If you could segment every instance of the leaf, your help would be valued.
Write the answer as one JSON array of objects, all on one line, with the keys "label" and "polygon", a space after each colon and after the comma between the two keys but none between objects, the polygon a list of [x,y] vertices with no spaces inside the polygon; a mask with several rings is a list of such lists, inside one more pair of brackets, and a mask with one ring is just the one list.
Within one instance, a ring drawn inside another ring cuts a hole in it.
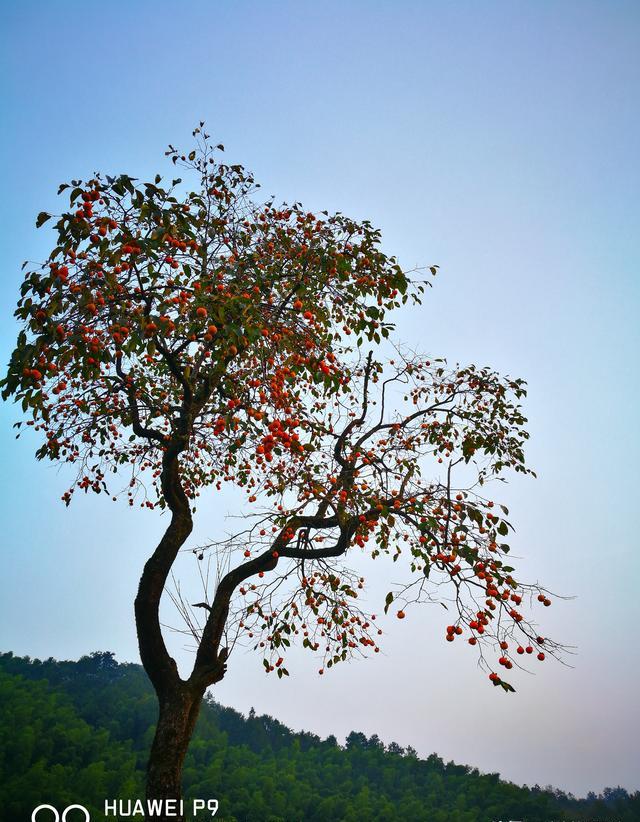
[{"label": "leaf", "polygon": [[505,536],[508,534],[508,527],[505,521],[501,521],[500,525],[499,525],[497,530],[500,535]]},{"label": "leaf", "polygon": [[385,605],[384,609],[385,615],[388,611],[388,610],[394,599],[393,593],[389,592],[386,596],[385,601]]},{"label": "leaf", "polygon": [[478,524],[482,526],[483,518],[481,512],[477,509],[476,509],[468,505],[467,509],[469,514],[470,519],[471,519]]},{"label": "leaf", "polygon": [[38,214],[36,221],[36,227],[39,228],[52,217],[49,213],[43,211]]}]

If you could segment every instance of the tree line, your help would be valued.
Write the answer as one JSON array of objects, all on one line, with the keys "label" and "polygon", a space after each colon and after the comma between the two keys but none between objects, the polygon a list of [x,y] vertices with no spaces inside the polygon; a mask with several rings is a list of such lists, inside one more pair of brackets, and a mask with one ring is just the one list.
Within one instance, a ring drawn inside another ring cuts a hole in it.
[{"label": "tree line", "polygon": [[[446,762],[434,753],[424,760],[413,750],[353,731],[341,745],[332,735],[324,739],[309,732],[293,732],[275,718],[250,712],[247,716],[207,698],[184,764],[185,798],[218,798],[220,805],[219,818],[228,822],[295,822],[303,820],[454,822],[489,822],[502,819],[521,819],[533,822],[559,820],[603,820],[629,822],[640,818],[640,792],[630,793],[620,787],[579,799],[553,788],[519,786],[469,766]],[[0,653],[0,808],[5,819],[28,819],[33,808],[44,801],[60,807],[79,801],[90,810],[93,820],[103,820],[103,799],[144,797],[144,768],[158,712],[154,692],[141,666],[117,663],[112,653],[94,653],[77,661],[40,660]]]}]

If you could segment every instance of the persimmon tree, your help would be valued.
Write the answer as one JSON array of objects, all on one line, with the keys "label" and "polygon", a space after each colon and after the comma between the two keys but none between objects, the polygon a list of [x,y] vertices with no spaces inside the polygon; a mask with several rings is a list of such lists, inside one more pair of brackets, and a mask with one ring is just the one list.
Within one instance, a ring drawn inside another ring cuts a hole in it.
[{"label": "persimmon tree", "polygon": [[[239,643],[255,646],[266,672],[287,676],[286,652],[295,638],[321,658],[320,673],[356,655],[379,650],[378,621],[360,603],[364,579],[352,571],[354,551],[404,567],[405,583],[391,587],[382,606],[403,619],[413,604],[440,598],[452,614],[444,637],[475,645],[494,685],[513,690],[497,671],[558,650],[523,613],[523,604],[550,604],[546,590],[517,581],[508,560],[508,512],[487,497],[487,482],[510,471],[525,472],[525,420],[520,405],[526,385],[485,368],[454,366],[391,346],[389,312],[410,300],[420,301],[424,288],[381,249],[379,232],[366,222],[258,199],[254,178],[238,165],[225,165],[201,126],[194,131],[195,148],[186,156],[169,146],[168,157],[197,183],[190,187],[180,179],[141,183],[128,176],[102,176],[61,186],[71,205],[55,222],[57,241],[46,263],[27,267],[16,314],[22,326],[3,386],[3,396],[20,401],[25,420],[43,440],[36,457],[71,464],[76,478],[61,498],[68,505],[78,490],[102,493],[169,514],[165,533],[144,565],[134,606],[141,660],[159,697],[159,718],[148,765],[147,798],[179,799],[182,764],[205,690],[223,678],[231,651]],[[165,643],[158,609],[176,560],[191,533],[194,515],[203,495],[211,506],[224,482],[246,493],[245,527],[233,536],[193,548],[199,561],[213,555],[222,570],[196,606],[177,600],[197,645],[192,672],[183,679]],[[38,226],[51,217],[41,212]]]}]

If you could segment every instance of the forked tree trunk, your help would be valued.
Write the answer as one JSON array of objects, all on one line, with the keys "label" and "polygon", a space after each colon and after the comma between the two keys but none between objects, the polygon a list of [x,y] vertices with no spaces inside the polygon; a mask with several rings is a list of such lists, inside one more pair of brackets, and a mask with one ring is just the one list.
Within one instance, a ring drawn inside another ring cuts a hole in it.
[{"label": "forked tree trunk", "polygon": [[[164,641],[159,616],[160,603],[166,582],[178,553],[190,535],[193,526],[189,502],[180,483],[176,453],[166,452],[163,461],[162,484],[164,497],[172,514],[171,520],[157,548],[145,564],[135,602],[136,627],[142,664],[155,689],[159,704],[158,721],[148,763],[146,794],[147,804],[153,800],[162,809],[160,813],[153,813],[147,808],[146,819],[155,822],[183,822],[185,816],[175,813],[182,797],[181,779],[184,760],[194,729],[206,688],[222,679],[226,670],[227,648],[220,649],[220,641],[228,610],[228,595],[222,606],[216,610],[216,620],[209,618],[199,646],[193,673],[187,681],[181,679],[176,663],[169,653]],[[167,800],[175,807],[166,808]]]},{"label": "forked tree trunk", "polygon": [[206,683],[200,687],[181,679],[175,661],[169,653],[163,638],[159,614],[160,602],[168,576],[179,551],[191,533],[192,521],[190,508],[179,478],[177,456],[166,452],[163,461],[162,484],[164,497],[172,514],[170,522],[159,544],[144,566],[135,602],[136,627],[142,664],[155,689],[159,704],[158,721],[147,768],[146,798],[160,803],[161,813],[153,813],[147,809],[146,819],[156,822],[183,822],[184,816],[170,813],[164,804],[169,800],[177,804],[181,799],[181,775],[184,760],[199,711]]},{"label": "forked tree trunk", "polygon": [[186,817],[182,815],[176,815],[166,803],[170,799],[177,811],[182,795],[181,783],[183,763],[201,706],[203,694],[200,690],[194,692],[182,682],[173,692],[159,696],[159,717],[148,763],[146,793],[147,802],[161,803],[162,813],[158,814],[147,813],[147,819],[157,822],[182,822]]}]

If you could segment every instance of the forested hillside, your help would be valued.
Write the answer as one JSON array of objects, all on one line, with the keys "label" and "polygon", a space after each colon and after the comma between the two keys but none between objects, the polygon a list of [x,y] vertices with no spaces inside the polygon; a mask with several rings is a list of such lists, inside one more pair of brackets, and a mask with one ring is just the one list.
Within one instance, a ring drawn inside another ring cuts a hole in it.
[{"label": "forested hillside", "polygon": [[[274,718],[251,713],[248,717],[209,700],[203,709],[185,767],[186,797],[217,798],[221,808],[217,818],[242,822],[266,822],[306,820],[464,822],[517,819],[532,822],[559,820],[640,820],[640,792],[630,795],[622,789],[608,790],[601,796],[578,800],[560,792],[517,786],[467,766],[445,763],[435,754],[421,760],[413,751],[352,731],[343,747],[332,736],[324,740],[310,733],[294,733]],[[140,665],[118,664],[110,653],[97,653],[74,662],[29,660],[9,653],[0,656],[0,816],[10,821],[28,820],[34,806],[44,801],[61,807],[80,801],[92,811],[92,820],[103,820],[102,805],[104,798],[136,798],[144,796],[142,777],[156,713],[155,696]]]}]

